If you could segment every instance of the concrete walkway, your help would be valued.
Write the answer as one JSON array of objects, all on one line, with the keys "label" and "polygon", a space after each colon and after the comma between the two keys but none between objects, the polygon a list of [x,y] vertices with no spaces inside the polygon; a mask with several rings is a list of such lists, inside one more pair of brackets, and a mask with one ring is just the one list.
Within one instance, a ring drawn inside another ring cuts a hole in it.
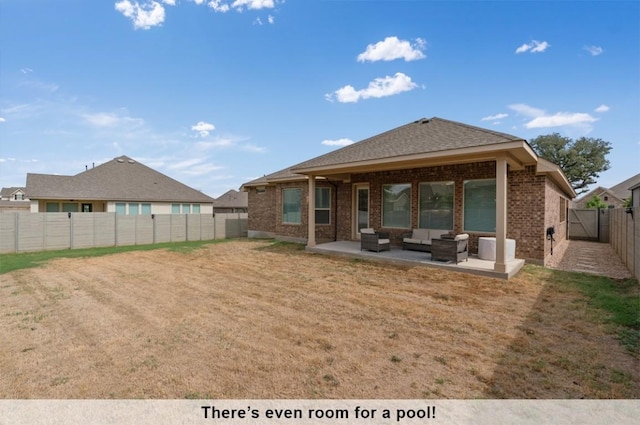
[{"label": "concrete walkway", "polygon": [[609,244],[596,242],[573,240],[569,240],[561,246],[554,248],[554,252],[551,258],[551,263],[547,265],[550,268],[569,271],[589,273],[619,279],[634,278],[631,273],[622,262]]}]

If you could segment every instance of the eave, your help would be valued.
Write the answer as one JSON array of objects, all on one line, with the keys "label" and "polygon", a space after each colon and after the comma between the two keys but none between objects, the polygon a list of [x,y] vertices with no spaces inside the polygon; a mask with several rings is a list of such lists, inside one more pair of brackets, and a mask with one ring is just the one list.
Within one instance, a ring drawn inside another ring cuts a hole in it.
[{"label": "eave", "polygon": [[498,156],[506,155],[507,161],[512,170],[520,170],[529,165],[536,165],[537,157],[535,153],[524,140],[486,146],[465,148],[394,157],[390,157],[371,160],[312,167],[291,168],[293,172],[306,175],[319,175],[327,177],[365,172],[382,171],[468,163],[496,160]]}]

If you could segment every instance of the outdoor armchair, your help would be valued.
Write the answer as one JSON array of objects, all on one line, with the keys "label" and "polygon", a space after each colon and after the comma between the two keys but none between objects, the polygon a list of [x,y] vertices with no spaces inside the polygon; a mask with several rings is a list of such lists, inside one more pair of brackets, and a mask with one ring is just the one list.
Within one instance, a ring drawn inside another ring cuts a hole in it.
[{"label": "outdoor armchair", "polygon": [[457,263],[463,260],[468,261],[468,244],[469,234],[459,234],[451,239],[432,239],[431,254],[431,259],[434,261],[448,261]]},{"label": "outdoor armchair", "polygon": [[361,250],[368,250],[378,252],[383,251],[390,250],[390,243],[389,234],[385,232],[377,232],[371,228],[364,228],[360,230],[361,236]]}]

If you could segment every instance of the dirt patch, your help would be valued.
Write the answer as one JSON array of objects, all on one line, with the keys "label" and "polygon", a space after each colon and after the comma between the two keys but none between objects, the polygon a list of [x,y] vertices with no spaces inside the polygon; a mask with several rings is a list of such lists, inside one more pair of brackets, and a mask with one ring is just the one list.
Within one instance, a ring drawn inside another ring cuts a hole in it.
[{"label": "dirt patch", "polygon": [[545,269],[524,270],[516,279],[505,281],[423,267],[396,266],[324,256],[258,241],[234,241],[184,253],[163,250],[127,253],[96,258],[56,260],[40,268],[17,271],[0,276],[0,397],[7,398],[509,398],[639,398],[638,359],[623,350],[608,328],[593,321],[593,312],[578,293],[546,284]]}]

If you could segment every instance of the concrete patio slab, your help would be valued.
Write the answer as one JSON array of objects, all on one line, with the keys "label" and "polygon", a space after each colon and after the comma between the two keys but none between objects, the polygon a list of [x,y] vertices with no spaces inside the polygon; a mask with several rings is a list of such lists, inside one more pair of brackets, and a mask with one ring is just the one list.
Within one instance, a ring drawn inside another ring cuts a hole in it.
[{"label": "concrete patio slab", "polygon": [[494,262],[480,259],[475,255],[470,255],[468,261],[464,261],[457,264],[450,262],[432,261],[430,253],[406,250],[396,247],[391,247],[391,251],[382,251],[378,253],[370,251],[362,251],[360,248],[360,242],[354,241],[335,241],[316,245],[315,247],[306,247],[307,251],[323,254],[344,256],[352,258],[357,258],[375,261],[388,262],[399,264],[416,265],[446,269],[454,271],[504,279],[508,279],[518,273],[525,263],[523,259],[516,259],[507,263],[507,272],[499,272],[494,270]]}]

